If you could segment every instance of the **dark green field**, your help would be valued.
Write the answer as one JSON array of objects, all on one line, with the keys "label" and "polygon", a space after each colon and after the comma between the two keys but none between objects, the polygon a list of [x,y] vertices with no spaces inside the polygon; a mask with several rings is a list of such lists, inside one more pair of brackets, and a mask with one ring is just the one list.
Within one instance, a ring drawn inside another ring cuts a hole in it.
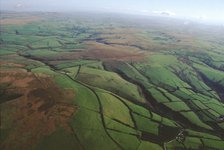
[{"label": "dark green field", "polygon": [[1,49],[0,54],[0,105],[1,109],[0,146],[2,150],[114,150],[224,150],[224,28],[193,23],[186,25],[180,20],[161,18],[146,18],[139,16],[121,16],[110,14],[94,14],[32,13],[2,13],[1,17],[0,40]]}]

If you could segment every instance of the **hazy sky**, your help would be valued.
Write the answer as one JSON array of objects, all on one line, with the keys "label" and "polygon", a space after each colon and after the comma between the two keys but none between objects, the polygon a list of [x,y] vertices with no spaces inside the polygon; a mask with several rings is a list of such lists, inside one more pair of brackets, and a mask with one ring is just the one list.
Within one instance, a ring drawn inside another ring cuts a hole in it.
[{"label": "hazy sky", "polygon": [[114,12],[129,13],[147,15],[159,15],[172,17],[189,18],[197,20],[206,21],[219,22],[224,23],[224,0],[0,0],[0,4],[1,10],[7,10],[30,11],[81,11],[79,10],[88,11],[103,11]]}]

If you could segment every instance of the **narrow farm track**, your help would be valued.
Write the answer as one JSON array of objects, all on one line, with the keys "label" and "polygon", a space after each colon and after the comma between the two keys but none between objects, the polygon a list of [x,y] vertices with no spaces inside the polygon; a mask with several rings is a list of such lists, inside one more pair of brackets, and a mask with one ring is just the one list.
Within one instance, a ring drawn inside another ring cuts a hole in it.
[{"label": "narrow farm track", "polygon": [[113,139],[107,130],[104,119],[103,111],[103,107],[99,98],[96,92],[91,88],[85,84],[79,81],[72,79],[70,76],[66,75],[67,77],[73,81],[82,85],[89,89],[93,92],[97,99],[99,104],[99,111],[101,118],[104,129],[104,130],[108,136],[119,148],[123,150],[122,146],[118,143],[117,144],[116,140]]},{"label": "narrow farm track", "polygon": [[[110,135],[108,131],[107,133],[107,130],[112,130],[117,132],[121,132],[122,134],[122,131],[115,130],[113,129],[107,128],[104,120],[103,109],[102,105],[100,101],[100,99],[95,91],[96,90],[93,90],[90,86],[83,83],[79,81],[73,79],[69,76],[66,73],[66,76],[75,82],[76,82],[86,87],[92,91],[94,93],[98,100],[100,108],[101,120],[102,120],[105,131],[109,137],[110,137],[112,141],[116,143],[118,147],[121,147],[119,148],[123,149],[120,144],[115,141]],[[118,96],[112,93],[110,93],[110,94],[118,99],[129,109],[129,113],[131,117],[134,124],[134,129],[137,130],[138,130],[135,119],[134,118],[132,114],[134,113],[126,103]],[[126,124],[125,124],[117,120],[114,120],[126,126],[128,125]],[[152,140],[152,142],[155,142],[155,140]],[[157,122],[160,124],[161,124],[161,122]],[[136,136],[139,138],[137,135],[133,135]],[[127,127],[131,127],[131,128],[133,127],[129,126]],[[129,133],[125,133],[123,134],[127,134]],[[160,143],[159,143],[159,144],[163,145]],[[134,134],[129,134],[132,135]]]},{"label": "narrow farm track", "polygon": [[[79,83],[80,84],[85,85],[85,87],[88,87],[97,97],[98,101],[100,101],[98,96],[96,94],[94,90],[88,86],[82,83],[81,82],[71,78],[71,77],[66,74],[63,75],[65,75],[71,79],[72,80]],[[112,138],[107,131],[107,128],[105,127],[105,123],[102,124],[104,124],[105,132],[106,132],[108,136],[110,136],[111,140],[117,143],[115,144],[117,145],[121,148],[122,148],[121,145],[120,145]],[[119,75],[127,81],[130,82],[131,80],[131,79],[126,77],[126,75],[124,78],[124,74],[121,74],[118,72]],[[77,73],[76,76],[77,77],[81,68],[81,65],[79,65],[79,68]],[[134,100],[134,103],[138,105],[143,106],[145,107],[146,106],[139,103],[136,103]],[[137,83],[134,81],[135,86],[136,84],[141,86],[143,87],[145,86],[143,86],[138,83]],[[52,68],[53,66],[52,67],[50,66],[54,72],[55,71],[58,72],[58,71],[54,69],[56,68]],[[155,106],[152,107],[151,105],[150,108],[146,108],[148,109],[155,108]],[[192,128],[197,128],[197,127],[192,124]],[[163,107],[163,105],[162,107],[160,103],[158,107],[159,108]],[[135,121],[133,121],[135,125],[136,130],[137,129]],[[130,115],[132,116],[132,112],[130,110]],[[204,130],[200,130],[199,128],[199,131],[206,131]],[[161,94],[162,92],[165,97],[165,94],[161,91]],[[103,114],[99,113],[102,115],[101,118],[103,117]],[[183,121],[183,117],[181,120],[182,120],[181,122]],[[145,96],[145,92],[143,92],[144,94]],[[133,117],[132,118],[132,120],[134,120]],[[103,120],[102,118],[102,122],[104,122]],[[205,132],[209,132],[211,131],[207,131]],[[48,65],[47,63],[44,64]],[[142,90],[142,87],[141,90],[143,91],[145,90]],[[123,100],[122,103],[124,103]],[[186,124],[186,123],[187,122],[183,123]],[[169,97],[168,99],[170,100]],[[128,108],[130,109],[129,106]],[[166,115],[169,116],[171,115]],[[33,59],[32,57],[31,59]],[[179,98],[181,98],[180,96]],[[155,99],[154,101],[156,101]],[[177,114],[176,112],[175,114]],[[181,118],[180,116],[179,118]],[[166,112],[167,114],[167,111]]]}]

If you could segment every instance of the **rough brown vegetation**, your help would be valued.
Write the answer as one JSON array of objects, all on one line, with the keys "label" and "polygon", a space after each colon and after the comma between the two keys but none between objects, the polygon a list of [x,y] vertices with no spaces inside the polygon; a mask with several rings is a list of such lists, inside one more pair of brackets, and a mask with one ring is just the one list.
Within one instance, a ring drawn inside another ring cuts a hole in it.
[{"label": "rough brown vegetation", "polygon": [[[14,99],[8,99],[4,104],[5,109],[10,108],[11,115],[10,122],[14,122],[8,127],[10,132],[14,133],[8,135],[6,142],[2,143],[2,149],[12,149],[16,147],[20,149],[30,149],[34,143],[36,143],[38,139],[45,135],[48,135],[55,131],[57,127],[61,126],[71,132],[68,122],[71,116],[75,113],[78,108],[75,106],[70,104],[72,99],[74,99],[75,95],[74,92],[68,89],[67,90],[63,90],[58,87],[51,78],[47,76],[35,75],[24,70],[15,70],[11,71],[1,71],[1,84],[5,83],[9,84],[5,92],[6,93],[18,93],[22,95]],[[22,139],[18,138],[21,135],[28,137]],[[2,120],[8,120],[5,118],[3,113]],[[14,142],[10,144],[7,141]],[[5,101],[2,98],[1,101]]]}]

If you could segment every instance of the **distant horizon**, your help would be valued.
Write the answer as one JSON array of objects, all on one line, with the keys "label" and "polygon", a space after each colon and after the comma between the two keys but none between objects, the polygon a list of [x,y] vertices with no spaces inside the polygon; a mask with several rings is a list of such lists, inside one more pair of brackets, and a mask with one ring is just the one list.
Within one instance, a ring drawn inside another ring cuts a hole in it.
[{"label": "distant horizon", "polygon": [[138,17],[148,19],[156,18],[160,19],[164,19],[180,21],[180,22],[183,21],[183,24],[186,25],[196,24],[201,25],[199,24],[206,25],[222,27],[224,28],[224,23],[218,23],[206,22],[195,20],[190,18],[186,18],[170,17],[158,15],[150,15],[136,14],[132,14],[119,12],[115,12],[99,11],[94,11],[88,10],[90,11],[85,10],[81,10],[67,11],[51,11],[31,10],[25,10],[21,11],[15,10],[0,10],[0,14],[1,12],[4,13],[56,13],[69,14],[73,15],[75,13],[88,13],[94,14],[115,15],[120,15],[120,17],[125,16],[134,17]]},{"label": "distant horizon", "polygon": [[204,23],[224,25],[224,1],[220,0],[196,0],[198,1],[192,0],[185,1],[173,0],[168,1],[160,0],[125,0],[121,1],[113,0],[69,0],[64,1],[60,0],[40,0],[36,1],[26,0],[1,0],[0,3],[1,11],[29,12],[68,12],[66,13],[73,12],[91,12],[116,13],[137,15],[150,16],[160,16],[180,19],[196,21],[202,23]]}]

